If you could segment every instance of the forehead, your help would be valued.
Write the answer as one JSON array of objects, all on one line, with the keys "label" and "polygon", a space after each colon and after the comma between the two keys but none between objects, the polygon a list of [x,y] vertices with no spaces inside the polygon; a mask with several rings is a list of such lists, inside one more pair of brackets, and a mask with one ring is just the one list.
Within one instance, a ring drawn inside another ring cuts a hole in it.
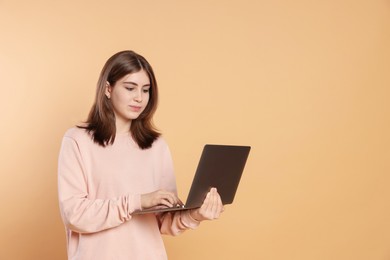
[{"label": "forehead", "polygon": [[132,73],[130,73],[126,75],[119,80],[119,82],[126,83],[126,82],[138,84],[136,85],[148,85],[150,84],[150,80],[148,75],[145,70],[140,70],[140,71]]}]

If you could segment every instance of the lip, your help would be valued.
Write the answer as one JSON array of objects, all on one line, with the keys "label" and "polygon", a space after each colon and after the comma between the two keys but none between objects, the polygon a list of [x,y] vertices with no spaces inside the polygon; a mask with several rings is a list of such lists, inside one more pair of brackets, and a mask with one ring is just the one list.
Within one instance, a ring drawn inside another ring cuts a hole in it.
[{"label": "lip", "polygon": [[139,112],[140,111],[142,107],[140,106],[133,106],[131,105],[129,106],[131,110],[135,112]]}]

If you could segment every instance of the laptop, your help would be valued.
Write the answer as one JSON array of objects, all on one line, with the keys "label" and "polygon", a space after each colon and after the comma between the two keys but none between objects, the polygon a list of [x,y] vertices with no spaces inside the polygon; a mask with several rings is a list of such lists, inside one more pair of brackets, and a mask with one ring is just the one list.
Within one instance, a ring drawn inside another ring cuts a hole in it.
[{"label": "laptop", "polygon": [[142,214],[175,211],[192,209],[201,207],[202,204],[207,194],[213,186],[216,188],[221,198],[223,205],[230,204],[233,202],[248,156],[251,148],[250,146],[217,145],[213,144],[206,144],[203,149],[186,202],[184,206],[178,206],[162,208],[153,208],[135,211],[133,214]]}]

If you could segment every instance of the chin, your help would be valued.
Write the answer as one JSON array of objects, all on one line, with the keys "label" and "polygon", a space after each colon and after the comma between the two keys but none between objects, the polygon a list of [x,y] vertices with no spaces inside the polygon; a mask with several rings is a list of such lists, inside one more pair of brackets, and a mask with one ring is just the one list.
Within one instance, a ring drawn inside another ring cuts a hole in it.
[{"label": "chin", "polygon": [[129,120],[132,121],[130,120],[135,120],[139,118],[139,115],[132,115],[128,117]]}]

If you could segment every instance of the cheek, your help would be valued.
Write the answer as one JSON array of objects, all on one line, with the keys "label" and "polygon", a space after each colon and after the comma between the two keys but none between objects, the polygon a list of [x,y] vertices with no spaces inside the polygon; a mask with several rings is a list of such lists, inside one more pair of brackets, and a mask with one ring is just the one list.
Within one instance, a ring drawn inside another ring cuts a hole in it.
[{"label": "cheek", "polygon": [[146,96],[145,94],[144,100],[146,106],[149,102],[150,96],[149,94],[148,94]]},{"label": "cheek", "polygon": [[150,97],[148,96],[149,97],[144,97],[143,101],[144,103],[143,107],[143,111],[147,110],[146,109],[150,104],[149,105],[150,101],[149,103],[150,99]]},{"label": "cheek", "polygon": [[114,95],[116,96],[112,96],[111,101],[114,107],[119,108],[123,106],[127,105],[127,97],[126,99],[125,95]]},{"label": "cheek", "polygon": [[117,102],[121,104],[123,104],[127,103],[130,98],[131,100],[131,97],[129,97],[128,93],[122,93],[120,94],[119,94],[115,97],[117,97]]}]

